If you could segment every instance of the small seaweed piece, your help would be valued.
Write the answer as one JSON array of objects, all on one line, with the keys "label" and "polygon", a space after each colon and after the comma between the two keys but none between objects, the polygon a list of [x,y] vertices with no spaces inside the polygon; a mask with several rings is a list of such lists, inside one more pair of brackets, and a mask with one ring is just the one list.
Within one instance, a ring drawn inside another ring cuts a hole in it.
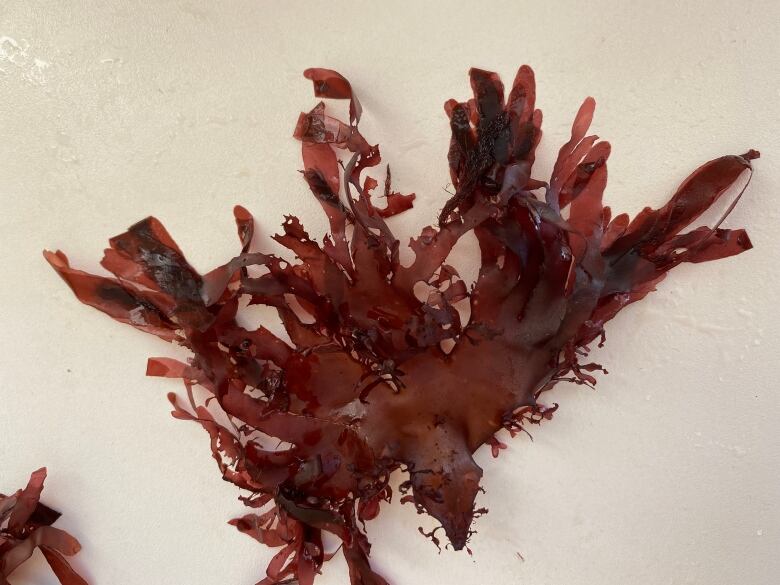
[{"label": "small seaweed piece", "polygon": [[26,487],[9,496],[0,494],[0,585],[8,585],[7,577],[32,556],[36,548],[39,549],[62,585],[87,585],[86,581],[72,568],[65,557],[75,555],[81,548],[79,542],[68,533],[51,525],[62,515],[39,502],[47,472],[46,468],[41,468],[32,474]]},{"label": "small seaweed piece", "polygon": [[[260,585],[291,583],[311,585],[325,560],[322,531],[340,537],[352,585],[387,585],[368,565],[369,545],[363,527],[393,498],[388,478],[396,469],[408,474],[401,500],[438,519],[454,549],[466,548],[473,519],[486,510],[474,508],[482,473],[472,454],[485,443],[497,454],[507,446],[494,437],[504,427],[513,435],[552,417],[558,405],[544,406],[539,396],[562,379],[593,386],[601,366],[586,360],[590,343],[604,340],[604,325],[626,306],[645,297],[678,263],[714,260],[738,254],[752,247],[746,231],[703,227],[680,233],[725,193],[760,155],[756,151],[720,157],[696,168],[661,209],[646,208],[632,220],[602,205],[611,145],[588,133],[596,102],[586,98],[575,118],[570,140],[561,147],[549,183],[531,177],[535,153],[541,137],[541,111],[536,108],[533,71],[521,66],[507,96],[497,73],[471,69],[472,100],[445,102],[451,133],[448,161],[454,192],[443,205],[438,227],[429,226],[408,243],[415,255],[408,267],[399,262],[400,244],[385,220],[411,207],[415,196],[394,192],[387,168],[383,207],[375,204],[378,180],[365,173],[381,162],[380,152],[357,129],[363,112],[350,83],[335,70],[308,69],[317,97],[350,100],[348,123],[328,115],[323,102],[300,116],[293,135],[302,143],[303,177],[329,220],[330,232],[319,245],[294,216],[288,216],[275,240],[297,256],[293,264],[269,253],[252,252],[253,220],[246,208],[234,208],[241,248],[238,256],[203,276],[193,269],[159,221],[150,216],[112,239],[101,264],[115,277],[94,276],[72,268],[62,251],[44,255],[81,301],[139,329],[189,348],[194,356],[186,363],[166,358],[149,359],[147,375],[183,379],[188,399],[169,394],[174,417],[199,423],[210,435],[212,453],[224,478],[250,493],[242,499],[253,511],[230,523],[265,545],[278,548]],[[473,231],[482,254],[478,277],[470,289],[446,260],[457,241]],[[235,319],[242,299],[276,309],[291,341],[284,341],[264,327],[246,330]],[[195,385],[205,388],[207,399],[196,401]],[[250,276],[251,265],[264,267],[262,276]],[[464,304],[471,310],[468,319],[460,317]],[[350,158],[342,168],[338,155]]]}]

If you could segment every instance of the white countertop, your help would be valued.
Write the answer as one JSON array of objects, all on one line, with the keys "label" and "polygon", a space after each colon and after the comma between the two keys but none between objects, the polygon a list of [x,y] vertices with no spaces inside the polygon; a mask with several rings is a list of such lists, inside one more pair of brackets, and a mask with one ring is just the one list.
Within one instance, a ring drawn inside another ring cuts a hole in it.
[{"label": "white countertop", "polygon": [[[311,232],[321,237],[326,223],[299,174],[299,145],[290,137],[298,114],[316,103],[301,72],[310,65],[335,68],[350,79],[364,107],[363,132],[370,141],[379,141],[399,191],[418,193],[415,209],[391,221],[403,240],[433,220],[446,197],[448,126],[442,105],[447,98],[469,98],[468,67],[496,69],[508,84],[523,62],[535,68],[545,131],[535,176],[545,179],[582,99],[592,94],[598,102],[593,130],[613,144],[606,200],[616,212],[661,205],[687,174],[706,160],[755,148],[762,152],[752,184],[725,227],[748,227],[755,249],[732,259],[676,268],[655,294],[626,310],[608,326],[606,347],[594,355],[611,373],[600,377],[597,391],[561,385],[548,400],[562,403],[553,420],[534,431],[535,442],[519,436],[493,461],[487,448],[477,453],[487,493],[478,500],[491,511],[477,522],[472,556],[437,550],[415,530],[433,523],[396,502],[369,525],[373,564],[393,585],[466,583],[476,585],[661,585],[774,585],[780,572],[780,458],[778,358],[780,266],[778,187],[780,183],[778,5],[775,1],[658,3],[599,2],[403,3],[304,3],[172,1],[132,7],[119,0],[83,4],[5,0],[0,15],[0,492],[22,487],[31,471],[45,464],[50,470],[43,501],[65,513],[57,525],[70,530],[84,545],[74,564],[97,585],[250,585],[260,579],[272,552],[226,524],[243,510],[237,489],[221,480],[200,427],[171,419],[165,393],[180,390],[177,382],[143,377],[147,355],[184,355],[161,341],[116,323],[79,303],[41,257],[42,248],[63,249],[75,266],[96,269],[107,239],[150,213],[162,220],[195,266],[204,271],[228,259],[237,249],[231,209],[238,202],[254,212],[262,236],[275,233],[286,212],[298,215]],[[41,561],[16,572],[13,585],[49,585],[55,580]],[[317,585],[344,585],[348,578],[339,556],[327,565]]]}]

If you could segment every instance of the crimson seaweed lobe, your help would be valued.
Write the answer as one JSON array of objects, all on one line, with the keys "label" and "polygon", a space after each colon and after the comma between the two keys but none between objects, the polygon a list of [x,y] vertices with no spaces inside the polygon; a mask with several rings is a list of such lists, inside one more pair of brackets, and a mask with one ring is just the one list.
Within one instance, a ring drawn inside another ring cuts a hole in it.
[{"label": "crimson seaweed lobe", "polygon": [[[230,523],[265,545],[278,548],[260,585],[292,582],[311,585],[327,558],[322,542],[323,530],[340,538],[352,585],[387,584],[371,567],[365,526],[393,496],[388,477],[397,469],[408,475],[401,500],[438,519],[454,549],[464,549],[471,534],[482,473],[472,456],[484,443],[496,454],[506,446],[493,436],[504,427],[515,434],[552,417],[557,405],[545,406],[539,396],[562,379],[593,386],[599,365],[587,362],[589,344],[604,337],[604,325],[627,305],[643,298],[679,263],[708,261],[738,254],[752,247],[745,230],[700,227],[681,233],[752,168],[757,151],[721,157],[698,167],[660,209],[646,208],[632,220],[603,205],[610,145],[588,133],[596,102],[587,97],[575,118],[570,140],[561,147],[549,183],[532,177],[535,152],[542,134],[532,69],[522,66],[507,94],[497,73],[476,69],[469,71],[474,99],[444,103],[452,132],[447,159],[454,191],[443,203],[437,226],[429,226],[408,243],[415,257],[407,268],[399,264],[400,243],[385,220],[412,207],[415,195],[394,192],[388,166],[381,196],[375,193],[380,181],[366,173],[381,162],[379,145],[372,145],[357,128],[363,111],[349,81],[334,70],[306,69],[317,97],[350,100],[348,123],[330,116],[323,101],[299,116],[293,136],[301,142],[304,180],[326,215],[331,229],[321,244],[312,239],[296,217],[288,216],[274,239],[296,255],[293,264],[268,253],[252,252],[253,220],[246,208],[234,209],[241,249],[236,257],[205,275],[198,274],[157,219],[147,218],[110,240],[102,263],[115,277],[93,276],[72,268],[62,251],[44,255],[81,301],[139,329],[191,349],[187,364],[167,358],[150,358],[146,374],[184,380],[186,400],[170,394],[174,417],[199,423],[210,436],[212,453],[224,478],[250,493],[242,499],[252,511]],[[481,250],[477,281],[470,289],[445,260],[459,239],[473,231]],[[275,308],[290,338],[289,344],[262,326],[250,331],[236,324],[241,299]],[[468,301],[471,317],[463,323],[455,304]],[[414,294],[417,283],[425,283],[430,292],[423,301]],[[210,399],[196,401],[193,386],[204,388]],[[250,265],[265,267],[263,276],[249,276]]]}]

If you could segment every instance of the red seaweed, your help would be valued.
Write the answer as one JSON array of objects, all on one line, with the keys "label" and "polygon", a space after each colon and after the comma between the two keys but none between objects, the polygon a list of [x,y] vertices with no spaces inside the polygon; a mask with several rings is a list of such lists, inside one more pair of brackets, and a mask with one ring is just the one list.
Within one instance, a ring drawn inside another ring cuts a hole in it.
[{"label": "red seaweed", "polygon": [[[371,569],[365,526],[393,496],[388,477],[397,469],[408,475],[401,500],[438,519],[453,549],[464,549],[472,532],[482,471],[472,456],[486,442],[495,455],[507,446],[494,437],[503,428],[515,434],[552,416],[558,405],[544,406],[539,397],[561,379],[593,386],[600,365],[586,361],[591,343],[604,340],[604,327],[621,309],[650,293],[674,265],[731,257],[752,247],[746,231],[704,227],[681,233],[728,190],[759,155],[756,151],[716,158],[695,170],[660,209],[645,208],[632,220],[602,204],[611,145],[588,133],[596,102],[588,97],[575,117],[570,140],[560,150],[549,183],[531,177],[535,153],[541,137],[541,111],[536,109],[533,71],[522,66],[507,96],[497,73],[471,69],[472,100],[444,104],[452,134],[447,158],[454,191],[443,206],[437,227],[429,226],[408,243],[415,255],[408,267],[399,262],[399,243],[385,220],[412,207],[415,195],[394,192],[388,166],[381,195],[375,194],[380,182],[365,172],[381,163],[380,150],[357,129],[363,111],[348,80],[332,69],[307,69],[317,97],[349,100],[349,122],[329,116],[323,101],[299,117],[294,134],[302,145],[303,177],[328,218],[330,231],[319,245],[294,216],[287,216],[275,240],[295,254],[295,262],[252,250],[253,220],[247,209],[235,207],[241,254],[204,276],[195,271],[160,222],[149,216],[112,239],[101,264],[115,277],[96,276],[71,268],[62,251],[44,255],[81,301],[139,329],[192,350],[188,364],[167,358],[150,358],[146,374],[184,380],[187,400],[169,394],[175,418],[197,422],[207,431],[223,478],[250,493],[242,499],[252,511],[230,523],[265,545],[278,548],[260,585],[296,582],[311,585],[325,560],[323,530],[340,538],[352,585],[383,585],[387,582]],[[470,288],[446,261],[455,244],[467,232],[475,233],[481,255],[478,277]],[[276,309],[292,343],[261,327],[249,331],[236,323],[241,299]],[[208,400],[196,400],[195,385],[207,391]],[[261,276],[250,275],[249,266],[263,267]],[[471,309],[469,319],[460,317],[464,303]],[[414,294],[422,282],[428,295]]]},{"label": "red seaweed", "polygon": [[0,585],[8,585],[7,577],[32,556],[36,549],[39,549],[62,585],[87,585],[86,581],[72,568],[65,557],[75,555],[81,548],[79,542],[68,533],[51,525],[62,515],[39,502],[40,497],[47,474],[46,468],[41,468],[32,474],[27,486],[10,496],[0,495]]}]

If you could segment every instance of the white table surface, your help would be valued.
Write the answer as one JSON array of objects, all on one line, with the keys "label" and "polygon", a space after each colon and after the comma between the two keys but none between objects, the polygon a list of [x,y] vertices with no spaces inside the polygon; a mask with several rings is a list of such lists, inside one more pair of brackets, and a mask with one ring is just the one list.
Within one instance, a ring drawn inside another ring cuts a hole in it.
[{"label": "white table surface", "polygon": [[[479,451],[487,493],[478,500],[491,511],[478,521],[472,556],[437,550],[415,530],[433,523],[397,503],[369,525],[374,565],[392,584],[633,585],[774,585],[780,572],[780,463],[778,345],[780,121],[777,30],[780,12],[775,1],[613,2],[238,2],[172,1],[148,3],[4,0],[0,13],[0,491],[21,487],[34,468],[50,467],[44,500],[65,513],[60,523],[84,544],[74,564],[96,585],[250,585],[260,578],[272,553],[225,523],[243,511],[237,489],[221,480],[200,427],[171,419],[165,393],[179,389],[177,382],[143,377],[147,355],[182,355],[176,349],[80,305],[39,254],[44,247],[66,250],[75,265],[95,270],[107,238],[151,213],[161,218],[196,267],[205,271],[230,257],[237,248],[230,208],[239,202],[256,214],[261,235],[275,233],[285,213],[294,212],[319,236],[326,225],[299,174],[299,145],[290,137],[298,113],[316,103],[301,72],[310,65],[336,68],[352,81],[366,111],[362,127],[369,140],[379,141],[399,190],[418,192],[416,208],[391,224],[404,239],[431,222],[446,196],[448,128],[442,105],[448,97],[467,98],[470,65],[497,70],[508,84],[522,62],[535,68],[545,122],[536,175],[545,178],[583,97],[593,95],[598,103],[593,130],[613,143],[607,201],[618,212],[664,203],[678,182],[699,164],[722,154],[761,149],[753,183],[726,227],[748,227],[755,249],[734,259],[677,268],[653,296],[626,310],[608,327],[607,346],[595,355],[610,371],[593,390],[560,386],[551,399],[562,403],[555,419],[535,431],[535,441],[517,437],[496,461]],[[55,581],[40,559],[14,574],[13,585],[48,585]],[[346,584],[345,564],[339,557],[327,565],[318,585]],[[473,275],[473,255],[456,259]]]}]

